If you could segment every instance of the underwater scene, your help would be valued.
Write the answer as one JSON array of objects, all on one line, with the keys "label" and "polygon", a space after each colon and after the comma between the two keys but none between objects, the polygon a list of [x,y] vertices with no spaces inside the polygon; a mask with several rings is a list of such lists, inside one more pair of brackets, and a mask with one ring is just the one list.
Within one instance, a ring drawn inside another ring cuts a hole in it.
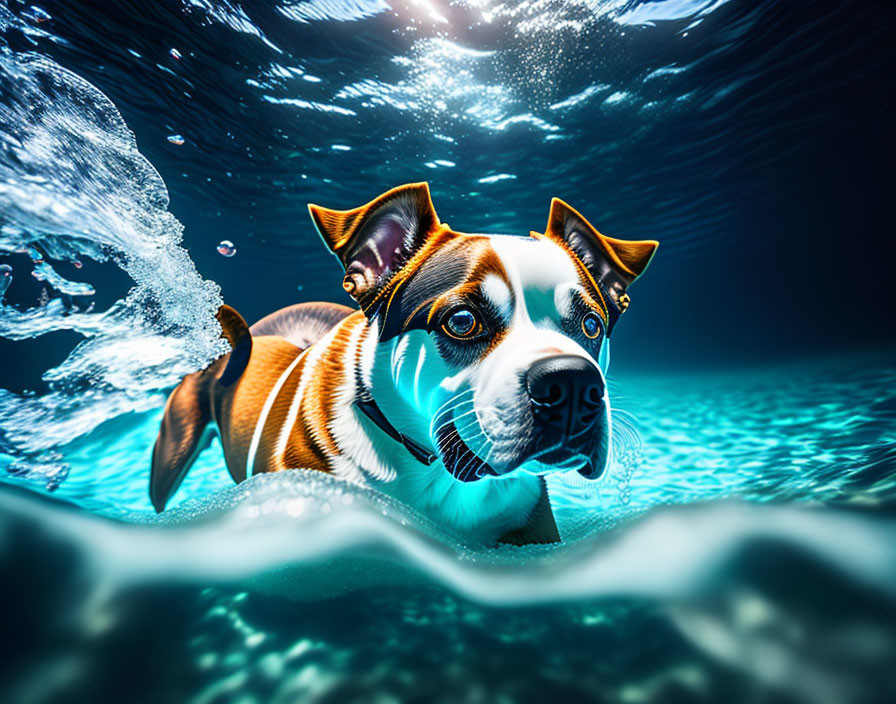
[{"label": "underwater scene", "polygon": [[[0,0],[0,701],[12,703],[103,702],[797,702],[829,704],[896,701],[896,235],[892,223],[896,6],[889,3],[783,3],[770,0],[124,0],[113,2]],[[534,295],[566,270],[583,284]],[[376,455],[376,471],[354,469],[352,457]],[[507,400],[509,385],[526,399],[522,411]],[[472,286],[485,303],[456,302]],[[550,450],[530,449],[553,432]]]}]

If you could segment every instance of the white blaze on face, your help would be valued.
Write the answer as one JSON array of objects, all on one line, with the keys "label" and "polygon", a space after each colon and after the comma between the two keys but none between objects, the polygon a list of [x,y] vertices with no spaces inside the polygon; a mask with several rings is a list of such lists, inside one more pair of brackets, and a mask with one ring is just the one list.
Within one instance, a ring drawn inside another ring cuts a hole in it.
[{"label": "white blaze on face", "polygon": [[501,277],[496,274],[489,274],[484,279],[481,288],[482,295],[486,299],[499,311],[503,324],[507,326],[511,325],[513,313],[512,296],[507,284]]},{"label": "white blaze on face", "polygon": [[507,282],[496,276],[487,278],[482,292],[501,312],[507,311],[507,330],[502,340],[479,365],[475,381],[477,414],[482,431],[493,443],[492,457],[497,470],[503,459],[510,463],[514,462],[520,436],[528,432],[531,421],[524,379],[526,371],[538,360],[547,356],[562,354],[582,356],[598,367],[597,359],[563,331],[563,321],[569,316],[573,292],[581,287],[578,270],[566,251],[552,242],[540,239],[495,236],[491,238],[493,248],[502,262]]},{"label": "white blaze on face", "polygon": [[512,339],[512,355],[523,357],[531,356],[540,357],[547,353],[559,353],[581,355],[597,364],[596,360],[581,346],[562,332],[561,321],[569,314],[572,294],[580,285],[578,272],[568,253],[552,242],[536,238],[492,237],[492,246],[502,262],[513,293],[514,303],[511,325],[505,338],[499,347],[504,347]]}]

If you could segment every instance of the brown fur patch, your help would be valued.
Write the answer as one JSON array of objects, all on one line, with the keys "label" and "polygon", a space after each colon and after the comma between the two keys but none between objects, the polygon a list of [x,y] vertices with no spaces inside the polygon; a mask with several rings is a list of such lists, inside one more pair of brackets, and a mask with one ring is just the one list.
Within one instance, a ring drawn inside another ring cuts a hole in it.
[{"label": "brown fur patch", "polygon": [[303,353],[302,357],[284,382],[272,404],[264,424],[253,462],[253,466],[249,469],[254,474],[284,469],[277,448],[280,436],[283,431],[289,410],[306,366],[307,353]]},{"label": "brown fur patch", "polygon": [[212,390],[213,395],[212,404],[214,418],[218,424],[227,467],[235,481],[240,482],[246,478],[246,460],[254,431],[266,399],[281,375],[302,350],[281,338],[271,336],[256,338],[253,342],[252,354],[244,372],[237,383],[227,388],[213,385]]},{"label": "brown fur patch", "polygon": [[341,450],[336,441],[329,426],[336,395],[345,380],[347,365],[351,364],[352,356],[349,346],[352,333],[358,325],[363,325],[367,323],[361,313],[355,313],[340,324],[335,335],[322,354],[308,371],[311,377],[305,389],[300,408],[300,416],[304,418],[311,437],[320,447],[332,456],[341,454]]},{"label": "brown fur patch", "polygon": [[551,242],[563,248],[574,264],[579,275],[582,285],[591,301],[592,307],[596,309],[602,318],[605,327],[609,325],[609,313],[606,300],[592,274],[572,249],[564,240],[551,237],[535,232],[530,232],[531,236]]},{"label": "brown fur patch", "polygon": [[452,296],[477,291],[488,274],[495,274],[507,283],[507,276],[498,256],[491,246],[489,238],[481,235],[469,235],[446,230],[434,247],[427,246],[403,269],[399,272],[382,297],[379,312],[381,323],[380,339],[385,340],[413,329],[426,329],[432,321],[440,306]]}]

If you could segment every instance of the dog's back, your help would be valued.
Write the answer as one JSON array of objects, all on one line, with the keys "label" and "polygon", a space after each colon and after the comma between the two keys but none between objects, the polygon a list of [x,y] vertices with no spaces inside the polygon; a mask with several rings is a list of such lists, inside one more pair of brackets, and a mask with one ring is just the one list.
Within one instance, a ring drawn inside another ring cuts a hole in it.
[{"label": "dog's back", "polygon": [[[169,397],[153,452],[150,491],[151,500],[156,511],[162,511],[197,457],[208,445],[217,426],[228,470],[235,481],[245,480],[249,454],[271,455],[257,450],[271,439],[255,435],[260,415],[265,412],[272,422],[287,411],[276,404],[266,408],[266,399],[292,396],[271,393],[277,383],[294,384],[299,375],[283,376],[286,370],[301,363],[300,355],[333,327],[353,312],[351,308],[329,303],[305,303],[288,307],[267,316],[251,327],[229,306],[222,306],[217,316],[224,334],[232,346],[232,351],[218,359],[205,369],[186,376]],[[313,458],[307,458],[305,466],[313,466]]]}]

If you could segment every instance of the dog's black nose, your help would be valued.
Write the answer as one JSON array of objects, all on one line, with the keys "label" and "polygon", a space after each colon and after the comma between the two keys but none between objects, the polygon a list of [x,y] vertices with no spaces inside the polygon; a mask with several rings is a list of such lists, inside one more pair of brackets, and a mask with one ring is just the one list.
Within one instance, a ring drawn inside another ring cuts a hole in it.
[{"label": "dog's black nose", "polygon": [[526,384],[535,417],[543,424],[571,438],[593,426],[600,417],[605,387],[602,374],[595,365],[583,357],[572,355],[556,355],[537,361],[526,373]]}]

